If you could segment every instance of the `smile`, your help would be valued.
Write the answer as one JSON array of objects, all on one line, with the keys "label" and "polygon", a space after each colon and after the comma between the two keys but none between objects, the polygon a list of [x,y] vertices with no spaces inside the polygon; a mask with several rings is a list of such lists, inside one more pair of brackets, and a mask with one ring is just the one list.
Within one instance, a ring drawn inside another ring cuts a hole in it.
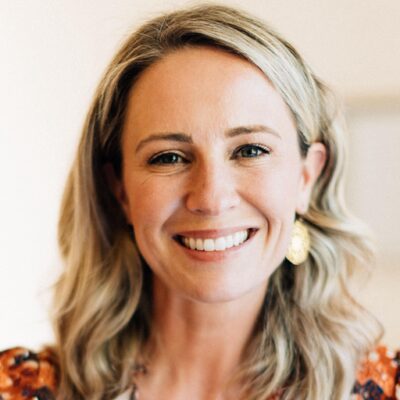
[{"label": "smile", "polygon": [[238,231],[229,235],[217,237],[209,238],[197,238],[178,235],[176,239],[180,244],[187,248],[192,250],[196,250],[206,252],[215,252],[222,251],[226,250],[230,248],[239,246],[248,240],[256,230],[251,228],[251,229],[244,230]]}]

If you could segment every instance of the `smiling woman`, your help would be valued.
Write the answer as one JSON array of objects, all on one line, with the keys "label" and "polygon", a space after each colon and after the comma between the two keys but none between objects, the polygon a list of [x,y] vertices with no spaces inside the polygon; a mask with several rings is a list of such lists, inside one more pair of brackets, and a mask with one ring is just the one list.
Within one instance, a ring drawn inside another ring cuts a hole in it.
[{"label": "smiling woman", "polygon": [[306,156],[302,158],[299,150],[296,127],[288,107],[263,73],[255,66],[235,55],[207,46],[198,46],[172,51],[141,74],[129,97],[121,139],[123,164],[121,180],[111,174],[111,184],[128,221],[134,228],[135,240],[142,255],[154,273],[153,284],[157,293],[165,292],[164,296],[183,297],[206,302],[236,300],[247,294],[253,296],[258,308],[266,288],[268,277],[284,258],[289,241],[295,213],[304,214],[308,205],[311,189],[325,162],[325,148],[320,142],[310,145]]},{"label": "smiling woman", "polygon": [[400,379],[399,356],[378,345],[382,332],[379,323],[353,299],[349,287],[350,276],[367,265],[371,254],[366,237],[344,207],[342,194],[345,151],[343,136],[329,92],[290,45],[259,20],[229,7],[206,5],[177,11],[149,21],[129,37],[109,66],[99,86],[85,124],[78,151],[65,191],[59,227],[59,243],[66,267],[56,287],[54,323],[58,343],[37,355],[18,348],[0,354],[0,398],[112,399],[154,399],[283,400],[395,399],[396,381]]}]

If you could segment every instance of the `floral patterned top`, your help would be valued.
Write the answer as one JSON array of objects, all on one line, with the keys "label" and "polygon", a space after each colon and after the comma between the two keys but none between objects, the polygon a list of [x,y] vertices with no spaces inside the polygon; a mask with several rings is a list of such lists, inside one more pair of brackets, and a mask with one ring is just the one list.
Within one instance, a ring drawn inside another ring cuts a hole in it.
[{"label": "floral patterned top", "polygon": [[[54,400],[57,386],[57,371],[55,362],[50,353],[46,351],[35,353],[23,348],[13,348],[0,353],[0,400]],[[376,348],[362,363],[357,373],[357,377],[350,400],[400,400],[400,349],[397,353],[389,350],[386,346],[381,345]]]},{"label": "floral patterned top", "polygon": [[0,353],[0,400],[55,400],[54,394],[57,386],[57,380],[55,362],[50,353],[46,351],[35,353],[23,348],[13,348]]}]

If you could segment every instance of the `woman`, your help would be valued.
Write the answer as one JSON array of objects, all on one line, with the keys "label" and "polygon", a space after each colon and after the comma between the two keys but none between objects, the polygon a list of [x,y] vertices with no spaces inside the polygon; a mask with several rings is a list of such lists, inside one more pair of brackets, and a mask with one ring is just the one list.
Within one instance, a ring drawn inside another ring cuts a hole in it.
[{"label": "woman", "polygon": [[329,92],[289,44],[258,19],[228,7],[205,5],[170,13],[149,21],[129,37],[109,66],[99,86],[85,124],[79,149],[65,189],[59,228],[59,243],[66,267],[56,287],[54,325],[58,341],[54,347],[36,355],[19,348],[2,353],[0,391],[2,398],[79,399],[349,399],[395,399],[395,380],[399,381],[399,358],[377,345],[383,332],[378,322],[353,299],[348,286],[349,276],[366,265],[371,254],[367,239],[345,209],[342,192],[345,155],[344,139]]}]

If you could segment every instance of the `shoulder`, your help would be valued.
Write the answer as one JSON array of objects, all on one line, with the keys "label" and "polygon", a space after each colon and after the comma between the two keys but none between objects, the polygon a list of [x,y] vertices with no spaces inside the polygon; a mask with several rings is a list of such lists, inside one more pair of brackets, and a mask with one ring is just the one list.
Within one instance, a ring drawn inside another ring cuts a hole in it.
[{"label": "shoulder", "polygon": [[51,400],[55,399],[55,395],[57,376],[56,364],[53,356],[51,352],[47,350],[37,353],[32,352],[24,348],[18,347],[0,352],[0,399],[27,400],[25,399],[46,400]]},{"label": "shoulder", "polygon": [[357,379],[354,387],[352,400],[400,400],[400,348],[396,351],[390,350],[387,346],[379,345],[376,349],[368,354],[363,360],[357,373]]}]

